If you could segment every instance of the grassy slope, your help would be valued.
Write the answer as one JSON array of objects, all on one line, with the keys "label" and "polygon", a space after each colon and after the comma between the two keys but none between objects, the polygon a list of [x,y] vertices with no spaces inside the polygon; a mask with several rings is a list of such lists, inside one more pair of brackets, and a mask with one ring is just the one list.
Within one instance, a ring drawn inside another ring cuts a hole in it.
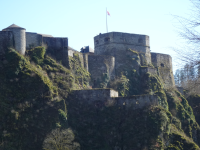
[{"label": "grassy slope", "polygon": [[[28,52],[27,58],[19,54],[14,49],[7,50],[3,61],[0,62],[1,69],[0,80],[1,85],[0,88],[0,120],[2,120],[0,126],[1,144],[0,146],[5,149],[41,149],[43,141],[47,134],[53,129],[61,126],[63,122],[62,119],[66,119],[66,115],[67,111],[64,99],[65,99],[70,91],[75,87],[81,89],[84,85],[76,79],[79,75],[70,73],[72,72],[67,69],[48,56],[45,56],[45,49],[42,47],[38,47]],[[89,76],[87,75],[83,77],[87,78]]]}]

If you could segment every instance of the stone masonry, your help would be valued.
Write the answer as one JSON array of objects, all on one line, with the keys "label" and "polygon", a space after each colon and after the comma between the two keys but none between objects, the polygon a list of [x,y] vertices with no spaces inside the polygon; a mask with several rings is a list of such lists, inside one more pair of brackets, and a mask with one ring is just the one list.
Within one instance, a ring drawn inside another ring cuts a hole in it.
[{"label": "stone masonry", "polygon": [[[162,80],[162,82],[165,88],[170,88],[175,86],[172,69],[172,59],[170,55],[155,53],[150,52],[149,36],[145,35],[134,34],[117,32],[112,32],[98,35],[94,37],[94,43],[95,49],[90,49],[92,48],[88,46],[81,48],[81,53],[68,46],[68,38],[56,37],[49,35],[30,32],[26,32],[26,29],[14,24],[0,31],[0,56],[4,53],[3,49],[4,50],[8,47],[14,48],[23,55],[25,55],[25,50],[28,50],[38,46],[43,46],[47,49],[47,53],[56,58],[56,60],[62,62],[63,65],[70,68],[69,63],[70,57],[74,57],[74,53],[78,54],[82,65],[86,70],[90,72],[91,76],[91,85],[94,89],[96,82],[102,78],[102,75],[106,75],[111,81],[122,74],[120,73],[127,73],[126,68],[134,70],[141,76],[148,72],[154,75],[158,75]],[[149,105],[158,105],[158,100],[156,96],[152,95],[136,96],[122,97],[118,97],[118,92],[108,89],[96,89],[92,90],[73,91],[76,100],[85,100],[88,104],[92,101],[113,102],[118,105],[127,107],[130,106],[134,108],[140,108]]]}]

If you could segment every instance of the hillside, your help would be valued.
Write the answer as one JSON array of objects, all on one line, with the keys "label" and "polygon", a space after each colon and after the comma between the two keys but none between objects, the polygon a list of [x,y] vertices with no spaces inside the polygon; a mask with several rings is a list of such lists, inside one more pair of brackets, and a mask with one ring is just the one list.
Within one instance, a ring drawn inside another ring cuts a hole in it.
[{"label": "hillside", "polygon": [[[3,54],[0,57],[0,107],[0,117],[1,121],[0,128],[1,137],[0,149],[7,150],[41,150],[60,149],[105,150],[139,150],[156,149],[177,150],[181,149],[186,150],[195,150],[199,149],[200,142],[200,129],[193,113],[193,110],[184,96],[179,93],[176,89],[165,89],[159,76],[147,72],[142,76],[138,76],[135,70],[128,70],[132,74],[122,74],[114,81],[106,82],[106,73],[100,85],[104,88],[113,88],[119,92],[120,96],[125,96],[141,94],[157,95],[159,100],[159,106],[144,107],[136,110],[125,107],[119,107],[114,103],[108,105],[103,103],[97,107],[93,105],[89,105],[86,101],[77,101],[73,94],[73,90],[91,89],[90,84],[90,73],[85,70],[82,65],[78,55],[74,55],[74,57],[69,60],[70,68],[65,67],[47,54],[44,47],[37,47],[26,52],[26,56],[22,56],[13,49],[5,49]],[[137,59],[143,59],[137,53]]]}]

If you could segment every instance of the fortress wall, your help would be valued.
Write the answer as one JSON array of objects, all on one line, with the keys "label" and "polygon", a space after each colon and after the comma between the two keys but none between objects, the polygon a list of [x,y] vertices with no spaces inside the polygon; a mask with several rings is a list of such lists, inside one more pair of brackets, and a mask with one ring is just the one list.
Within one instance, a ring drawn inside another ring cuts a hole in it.
[{"label": "fortress wall", "polygon": [[98,82],[102,80],[104,74],[106,73],[108,74],[110,79],[114,79],[115,75],[115,58],[111,56],[99,55],[88,55],[88,69],[91,75],[91,83],[93,87],[97,87],[98,83]]},{"label": "fortress wall", "polygon": [[142,75],[148,72],[154,75],[157,75],[157,69],[156,68],[148,67],[140,67],[140,74]]},{"label": "fortress wall", "polygon": [[95,101],[104,101],[110,98],[114,97],[118,97],[118,92],[111,89],[93,89],[91,90],[76,90],[72,91],[71,95],[73,95],[73,97],[77,102],[81,101],[84,102],[88,102],[86,103],[91,104]]},{"label": "fortress wall", "polygon": [[156,95],[143,95],[124,97],[118,97],[118,92],[114,90],[110,89],[93,89],[91,90],[75,90],[71,93],[70,97],[80,105],[84,104],[91,105],[92,105],[98,108],[100,105],[100,108],[105,107],[112,106],[116,106],[120,108],[122,108],[122,107],[135,109],[142,108],[146,106],[154,105],[155,106],[159,105],[158,98]]},{"label": "fortress wall", "polygon": [[[121,76],[121,73],[130,70],[134,69],[138,71],[139,71],[139,67],[141,62],[137,62],[134,60],[132,59],[138,57],[138,55],[129,51],[127,46],[126,45],[110,43],[111,44],[106,44],[95,48],[95,54],[98,55],[104,55],[111,56],[115,57],[115,72],[116,76]],[[144,55],[144,60],[145,58],[150,58],[150,54],[149,52],[149,56],[147,57],[147,53],[143,53],[140,55]],[[135,50],[135,46],[134,45],[130,45],[129,49],[130,48],[134,50]],[[150,64],[150,59],[146,60],[146,62],[148,61]],[[142,48],[144,47],[140,47],[138,48]]]},{"label": "fortress wall", "polygon": [[159,105],[158,99],[156,95],[140,95],[138,96],[121,97],[117,97],[113,99],[115,99],[118,106],[120,107],[125,106],[123,107],[135,109],[142,108],[146,106],[155,105],[153,106],[158,105]]},{"label": "fortress wall", "polygon": [[42,35],[40,35],[36,33],[26,32],[26,49],[30,49],[35,47],[43,45],[42,44]]},{"label": "fortress wall", "polygon": [[69,63],[68,65],[68,38],[60,38],[56,37],[58,38],[52,37],[43,37],[42,35],[42,45],[40,46],[44,46],[47,50],[47,53],[51,54],[56,60],[62,62],[63,65],[67,67],[68,67]]},{"label": "fortress wall", "polygon": [[43,41],[42,46],[44,46],[48,48],[51,48],[57,50],[63,50],[64,48],[68,48],[68,38],[60,38],[56,37],[58,38],[52,37],[43,37]]},{"label": "fortress wall", "polygon": [[11,47],[14,48],[14,36],[12,32],[10,31],[0,31],[0,55],[4,53],[4,49],[5,51],[7,47]]},{"label": "fortress wall", "polygon": [[152,64],[157,68],[158,68],[158,73],[160,74],[157,74],[161,77],[162,81],[163,84],[165,88],[167,88],[174,87],[175,85],[174,77],[173,74],[172,63],[172,59],[170,55],[164,54],[155,53],[151,53]]},{"label": "fortress wall", "polygon": [[170,55],[157,53],[151,53],[151,57],[152,63],[155,67],[162,67],[162,63],[164,66],[165,67],[172,70],[172,59]]},{"label": "fortress wall", "polygon": [[74,50],[68,50],[68,55],[67,53],[68,57],[74,57],[74,54],[78,54],[81,62],[81,64],[84,68],[85,67],[84,64],[84,57],[85,59],[84,54]]}]

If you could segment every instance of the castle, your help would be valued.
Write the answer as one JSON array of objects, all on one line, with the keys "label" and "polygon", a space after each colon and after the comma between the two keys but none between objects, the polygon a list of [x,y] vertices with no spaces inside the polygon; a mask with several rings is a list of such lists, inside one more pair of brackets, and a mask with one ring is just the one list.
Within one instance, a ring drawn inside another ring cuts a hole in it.
[{"label": "castle", "polygon": [[[78,54],[81,61],[82,65],[91,75],[91,86],[95,88],[97,85],[97,81],[101,79],[103,74],[107,74],[109,76],[109,80],[111,80],[118,76],[122,73],[126,74],[126,66],[129,66],[129,68],[136,70],[137,74],[141,75],[147,72],[158,75],[162,79],[162,83],[165,88],[175,87],[175,84],[172,69],[172,59],[170,55],[163,54],[157,53],[151,53],[150,50],[149,36],[145,35],[133,34],[117,32],[112,32],[98,35],[94,37],[94,50],[90,47],[83,47],[80,52],[77,51],[68,46],[68,38],[64,37],[54,37],[50,35],[27,32],[25,28],[20,27],[14,24],[0,31],[0,56],[4,52],[1,50],[7,47],[12,47],[21,54],[25,55],[26,50],[39,46],[43,46],[49,51],[55,55],[58,56],[57,59],[61,60],[63,65],[69,68],[69,58],[75,56],[73,55]],[[96,93],[92,92],[92,90],[84,90],[80,91],[75,91],[76,95],[81,95],[86,97],[92,94],[83,94],[86,93],[93,93],[92,95],[96,95],[101,94],[102,90],[96,90]],[[121,98],[115,98],[120,104],[124,104],[123,100],[128,99],[127,104],[132,99],[136,104],[139,98],[141,103],[142,98],[132,96],[132,98]],[[145,101],[149,103],[157,103],[157,99],[156,96],[148,95]],[[113,99],[113,97],[118,97],[118,94],[114,94],[114,96],[110,96],[106,95],[107,99]],[[109,90],[110,94],[114,91]],[[99,96],[93,96],[94,99]],[[104,91],[103,93],[106,93],[106,88]]]}]

